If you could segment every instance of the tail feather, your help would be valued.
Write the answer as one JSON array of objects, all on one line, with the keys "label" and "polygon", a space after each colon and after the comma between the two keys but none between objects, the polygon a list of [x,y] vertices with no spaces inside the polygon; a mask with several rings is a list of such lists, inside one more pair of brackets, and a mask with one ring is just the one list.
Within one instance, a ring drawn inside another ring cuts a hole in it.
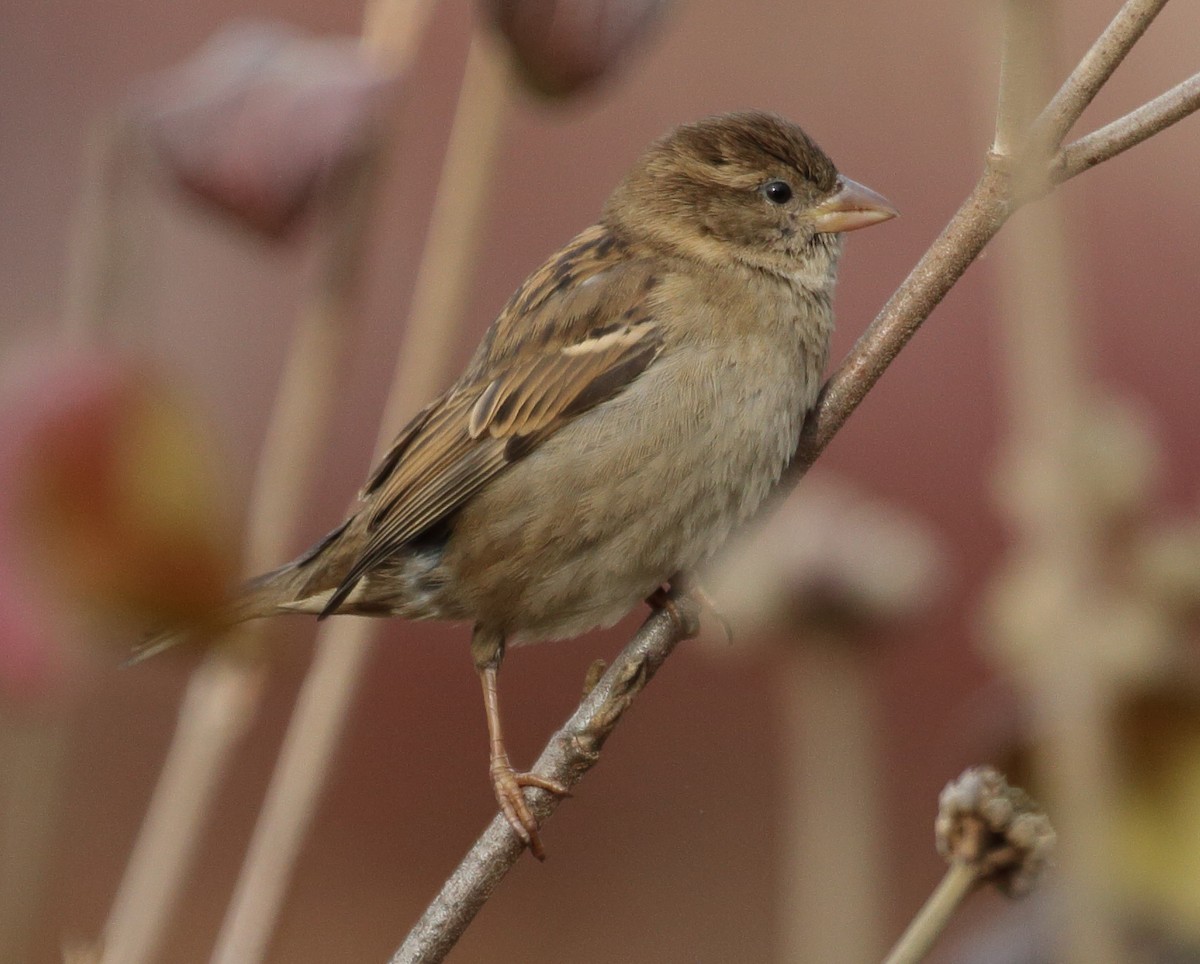
[{"label": "tail feather", "polygon": [[123,665],[130,666],[138,664],[168,649],[202,635],[219,634],[242,622],[296,609],[296,596],[307,580],[306,574],[299,572],[297,563],[291,563],[246,582],[237,596],[211,619],[203,630],[175,627],[161,629],[147,634],[135,647]]}]

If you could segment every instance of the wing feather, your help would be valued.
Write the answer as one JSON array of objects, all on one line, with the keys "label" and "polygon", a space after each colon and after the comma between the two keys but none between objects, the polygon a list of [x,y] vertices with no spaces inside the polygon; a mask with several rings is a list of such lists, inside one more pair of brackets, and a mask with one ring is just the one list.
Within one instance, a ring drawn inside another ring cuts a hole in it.
[{"label": "wing feather", "polygon": [[565,251],[542,267],[514,296],[490,330],[466,373],[446,394],[424,409],[405,427],[363,490],[367,539],[322,612],[323,617],[336,611],[366,573],[436,524],[448,519],[492,479],[576,416],[616,395],[652,364],[662,346],[662,335],[649,304],[656,279],[649,264],[633,257],[600,226],[584,232]]}]

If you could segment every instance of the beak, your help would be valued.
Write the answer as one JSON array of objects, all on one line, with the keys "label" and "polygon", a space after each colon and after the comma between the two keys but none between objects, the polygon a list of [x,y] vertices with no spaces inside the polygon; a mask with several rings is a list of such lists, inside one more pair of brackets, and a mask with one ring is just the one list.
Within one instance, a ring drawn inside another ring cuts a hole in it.
[{"label": "beak", "polygon": [[886,198],[865,186],[840,175],[837,182],[838,190],[833,195],[813,208],[813,217],[817,233],[835,233],[857,230],[898,216],[898,212]]}]

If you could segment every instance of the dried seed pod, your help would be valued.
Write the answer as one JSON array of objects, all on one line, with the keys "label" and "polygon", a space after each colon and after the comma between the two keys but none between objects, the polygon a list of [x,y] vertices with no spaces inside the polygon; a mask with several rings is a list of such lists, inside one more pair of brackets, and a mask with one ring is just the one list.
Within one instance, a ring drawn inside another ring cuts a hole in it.
[{"label": "dried seed pod", "polygon": [[1031,890],[1044,867],[1055,844],[1056,836],[1048,818],[1023,790],[1009,786],[1002,775],[991,767],[970,768],[945,787],[939,797],[939,810],[935,825],[938,852],[949,861],[957,861],[971,866],[981,881],[990,881],[1009,896],[1022,896]]},{"label": "dried seed pod", "polygon": [[564,96],[585,88],[616,68],[632,46],[648,33],[666,5],[664,0],[482,0],[483,13],[509,43],[522,75],[534,89],[551,96]]},{"label": "dried seed pod", "polygon": [[143,84],[134,96],[131,115],[174,184],[269,238],[288,237],[317,198],[335,184],[341,174],[366,156],[374,143],[394,91],[393,77],[364,58],[359,43],[351,38],[310,39],[279,25],[242,23],[229,26],[217,34],[187,62]]}]

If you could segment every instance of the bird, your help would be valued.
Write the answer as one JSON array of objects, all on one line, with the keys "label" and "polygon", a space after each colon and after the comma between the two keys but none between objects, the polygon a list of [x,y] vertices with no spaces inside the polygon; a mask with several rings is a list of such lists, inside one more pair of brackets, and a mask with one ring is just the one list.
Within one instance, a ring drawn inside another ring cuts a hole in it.
[{"label": "bird", "polygon": [[[508,300],[456,382],[412,417],[374,468],[344,522],[297,559],[250,581],[221,617],[224,625],[283,612],[465,621],[471,624],[470,652],[482,686],[489,739],[489,772],[498,806],[521,841],[541,860],[545,854],[523,787],[565,794],[563,785],[513,767],[503,741],[497,675],[508,647],[575,636],[616,622],[643,601],[660,606],[760,507],[790,460],[805,417],[816,403],[833,330],[832,300],[843,234],[894,218],[898,212],[883,196],[844,176],[802,128],[768,111],[741,111],[681,125],[650,145],[608,198],[598,219],[532,273]],[[142,657],[170,645],[178,634],[160,633],[143,642]]]}]

